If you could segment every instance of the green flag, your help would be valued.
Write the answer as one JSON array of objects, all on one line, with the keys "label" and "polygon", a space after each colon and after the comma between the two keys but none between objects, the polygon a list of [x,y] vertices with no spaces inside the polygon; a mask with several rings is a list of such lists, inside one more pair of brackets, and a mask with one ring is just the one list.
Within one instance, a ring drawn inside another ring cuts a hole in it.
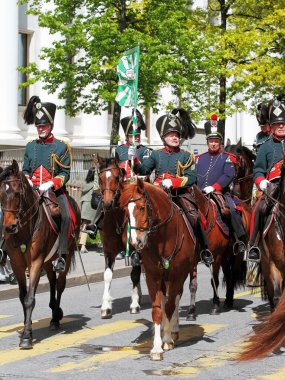
[{"label": "green flag", "polygon": [[116,99],[120,106],[131,107],[137,107],[138,78],[139,68],[139,46],[129,50],[124,53],[125,54],[120,60],[117,67],[117,74],[119,79],[118,84],[118,89]]}]

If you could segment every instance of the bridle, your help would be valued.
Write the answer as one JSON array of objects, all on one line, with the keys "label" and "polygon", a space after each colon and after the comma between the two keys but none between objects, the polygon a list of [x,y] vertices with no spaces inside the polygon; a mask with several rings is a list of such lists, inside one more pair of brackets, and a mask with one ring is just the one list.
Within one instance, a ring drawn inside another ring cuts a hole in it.
[{"label": "bridle", "polygon": [[[121,180],[122,180],[124,175],[122,170],[120,167],[116,166],[112,166],[112,167],[105,168],[100,170],[99,174],[100,184],[100,190],[102,197],[104,196],[104,192],[106,191],[110,191],[114,193],[113,199],[112,202],[112,206],[114,209],[120,195],[120,186]],[[109,187],[109,184],[107,180],[106,182],[106,187],[104,188],[101,186],[102,182],[101,178],[101,174],[107,171],[111,171],[113,170],[118,170],[119,174],[119,180],[116,189],[113,189]],[[102,203],[104,209],[104,205],[102,201]]]},{"label": "bridle", "polygon": [[[25,211],[23,209],[24,188],[22,177],[19,178],[9,179],[2,180],[1,183],[6,184],[6,183],[15,182],[20,182],[20,192],[19,190],[20,197],[20,201],[19,208],[17,209],[11,209],[5,208],[1,206],[1,208],[4,213],[7,212],[13,213],[17,217],[19,226],[21,228],[24,226],[35,216],[39,209],[40,204],[39,199],[35,199],[37,200]],[[35,205],[37,206],[34,211],[28,218],[27,217],[32,209],[33,209]],[[32,188],[31,191],[33,191]],[[15,194],[15,192],[12,193]]]}]

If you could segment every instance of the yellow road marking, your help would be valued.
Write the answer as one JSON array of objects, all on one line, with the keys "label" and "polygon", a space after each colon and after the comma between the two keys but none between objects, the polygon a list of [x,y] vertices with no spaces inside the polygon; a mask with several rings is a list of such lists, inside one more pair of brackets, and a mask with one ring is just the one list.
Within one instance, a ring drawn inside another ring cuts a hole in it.
[{"label": "yellow road marking", "polygon": [[234,295],[234,298],[238,298],[248,295],[252,295],[254,297],[260,297],[260,288],[257,289],[253,291],[255,292],[253,294],[252,290],[241,292]]},{"label": "yellow road marking", "polygon": [[8,318],[13,316],[11,315],[0,315],[0,319],[4,318]]},{"label": "yellow road marking", "polygon": [[[0,339],[16,334],[19,331],[23,329],[23,324],[16,324],[12,325],[4,326],[0,327]],[[37,330],[42,328],[46,328],[49,326],[51,318],[44,318],[46,319],[38,320],[33,320],[33,330]],[[68,317],[64,317],[61,322],[61,324],[65,324],[79,319],[80,318]]]},{"label": "yellow road marking", "polygon": [[[138,356],[143,353],[148,354],[152,347],[153,337],[151,337],[146,340],[139,344],[138,344],[133,347],[127,347],[119,348],[115,351],[111,351],[100,353],[80,362],[68,362],[51,369],[47,372],[55,373],[64,372],[73,370],[78,369],[82,371],[90,371],[94,370],[98,368],[99,364],[115,361],[132,356]],[[178,346],[194,338],[201,338],[204,334],[208,334],[213,332],[226,326],[222,324],[205,324],[203,325],[185,325],[180,327],[179,335],[179,339],[176,346]]]},{"label": "yellow road marking", "polygon": [[81,344],[88,340],[108,335],[140,326],[149,322],[145,320],[133,321],[123,321],[125,320],[103,325],[86,328],[80,331],[72,332],[68,334],[63,334],[48,338],[35,345],[32,350],[18,350],[12,349],[4,351],[1,351],[0,358],[0,365],[1,365],[41,355],[61,350],[68,347]]}]

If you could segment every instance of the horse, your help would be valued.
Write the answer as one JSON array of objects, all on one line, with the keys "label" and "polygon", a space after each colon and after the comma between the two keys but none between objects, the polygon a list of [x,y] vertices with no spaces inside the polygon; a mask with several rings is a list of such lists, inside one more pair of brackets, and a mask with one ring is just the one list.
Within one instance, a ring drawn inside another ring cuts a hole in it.
[{"label": "horse", "polygon": [[248,338],[246,347],[238,356],[238,360],[245,361],[260,359],[277,350],[285,343],[285,292],[284,287],[285,265],[285,249],[284,245],[285,233],[285,153],[283,150],[283,160],[279,185],[279,194],[276,201],[270,198],[274,203],[277,209],[268,231],[266,235],[262,237],[260,246],[261,250],[261,260],[262,272],[265,279],[270,305],[273,313],[257,326],[254,333]]},{"label": "horse", "polygon": [[225,147],[225,151],[235,155],[237,159],[236,168],[236,176],[233,182],[233,188],[232,193],[238,196],[240,200],[249,205],[251,204],[252,196],[252,191],[254,182],[253,179],[253,169],[254,163],[256,156],[250,149],[246,147],[241,145],[240,139],[236,144],[231,145],[229,140]]},{"label": "horse", "polygon": [[[112,318],[112,299],[110,292],[114,265],[116,256],[118,252],[126,249],[126,233],[125,229],[126,225],[125,213],[118,207],[118,202],[120,195],[120,184],[124,181],[125,171],[119,167],[117,158],[110,158],[105,160],[99,156],[98,161],[100,166],[99,171],[99,184],[101,193],[104,215],[102,228],[103,242],[105,260],[104,283],[104,290],[101,308],[101,319]],[[131,275],[131,279],[133,285],[130,308],[130,313],[135,314],[140,312],[140,301],[142,296],[140,283],[141,269],[140,265],[132,266]]]},{"label": "horse", "polygon": [[[45,194],[40,195],[38,191],[32,189],[25,176],[20,170],[17,161],[13,160],[12,164],[6,168],[1,170],[0,179],[0,199],[3,212],[4,248],[10,259],[12,267],[18,281],[19,293],[19,298],[23,308],[24,316],[24,327],[20,337],[19,348],[24,349],[32,349],[32,314],[35,304],[35,296],[43,267],[46,271],[50,286],[50,297],[49,306],[52,311],[52,318],[50,324],[52,330],[58,330],[63,314],[60,304],[61,297],[66,285],[66,276],[71,264],[74,263],[74,252],[80,228],[80,209],[74,200],[70,197],[70,202],[76,217],[76,223],[73,227],[72,238],[69,239],[69,252],[66,258],[66,267],[64,272],[59,273],[57,278],[52,262],[56,257],[56,253],[58,246],[58,233],[50,226],[49,218],[46,213],[43,198]],[[27,287],[26,272],[27,267],[29,274],[28,285]]]},{"label": "horse", "polygon": [[163,360],[163,350],[169,350],[174,348],[174,341],[178,339],[179,333],[179,301],[183,291],[183,285],[189,273],[192,281],[196,280],[198,259],[195,253],[195,240],[179,209],[164,190],[152,184],[138,180],[120,185],[120,195],[119,202],[120,208],[127,214],[130,225],[130,243],[133,247],[141,252],[142,262],[144,267],[147,286],[152,308],[152,318],[154,325],[154,335],[153,346],[150,352],[150,360]]}]

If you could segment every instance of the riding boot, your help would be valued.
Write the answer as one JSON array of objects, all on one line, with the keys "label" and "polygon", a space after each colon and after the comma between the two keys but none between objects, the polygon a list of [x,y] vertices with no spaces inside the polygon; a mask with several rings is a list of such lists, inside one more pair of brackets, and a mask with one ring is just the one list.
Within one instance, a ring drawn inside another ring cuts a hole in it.
[{"label": "riding boot", "polygon": [[202,249],[200,252],[200,256],[201,262],[202,262],[206,265],[209,265],[213,263],[214,262],[214,258],[212,253],[208,248],[208,240],[204,231],[202,227],[200,217],[198,217],[198,218],[195,229],[196,235],[198,238],[200,245]]},{"label": "riding boot", "polygon": [[131,264],[134,268],[134,266],[138,266],[140,265],[141,257],[140,252],[139,252],[135,250],[131,254]]},{"label": "riding boot", "polygon": [[231,224],[233,228],[234,232],[235,240],[236,240],[233,247],[233,251],[234,255],[238,255],[239,254],[244,255],[246,250],[246,246],[244,242],[240,239],[243,238],[246,234],[246,232],[243,225],[242,220],[236,213],[236,211],[232,211],[234,212],[231,212]]}]

